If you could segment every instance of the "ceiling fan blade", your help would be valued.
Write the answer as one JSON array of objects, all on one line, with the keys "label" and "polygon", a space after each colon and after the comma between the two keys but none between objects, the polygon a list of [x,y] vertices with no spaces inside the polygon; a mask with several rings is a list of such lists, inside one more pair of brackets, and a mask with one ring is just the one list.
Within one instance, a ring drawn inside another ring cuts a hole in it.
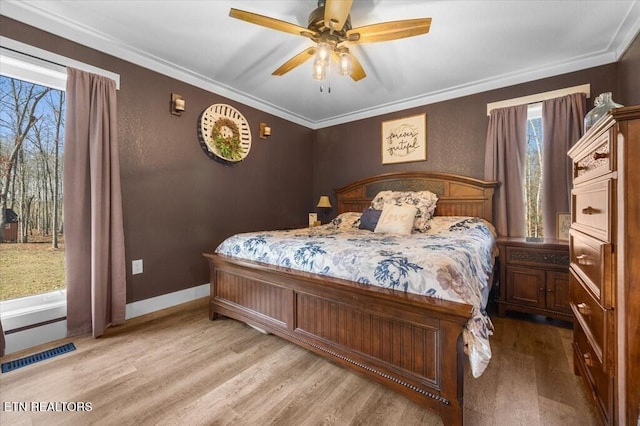
[{"label": "ceiling fan blade", "polygon": [[415,36],[428,33],[431,25],[431,18],[420,18],[414,19],[385,22],[352,29],[346,32],[349,41],[356,43],[366,43],[386,41]]},{"label": "ceiling fan blade", "polygon": [[329,28],[335,31],[341,31],[349,15],[353,1],[351,0],[326,0],[324,7],[324,25]]},{"label": "ceiling fan blade", "polygon": [[307,28],[273,18],[237,9],[231,8],[229,15],[234,18],[272,29],[297,35],[301,35],[310,38],[317,36],[317,33]]},{"label": "ceiling fan blade", "polygon": [[296,67],[302,64],[315,55],[316,51],[316,47],[309,47],[309,48],[298,54],[283,64],[271,74],[273,75],[280,76],[290,71]]},{"label": "ceiling fan blade", "polygon": [[361,64],[353,54],[349,54],[351,55],[352,65],[352,70],[350,75],[351,77],[354,81],[358,81],[366,77],[366,74]]}]

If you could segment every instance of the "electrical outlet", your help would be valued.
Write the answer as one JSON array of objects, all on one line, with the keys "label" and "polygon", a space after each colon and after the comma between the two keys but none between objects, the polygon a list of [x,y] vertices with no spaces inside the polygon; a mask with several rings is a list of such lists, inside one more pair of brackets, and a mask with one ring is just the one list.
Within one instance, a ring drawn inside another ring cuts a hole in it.
[{"label": "electrical outlet", "polygon": [[143,260],[141,259],[137,259],[139,260],[133,260],[132,263],[132,275],[141,274],[143,273]]}]

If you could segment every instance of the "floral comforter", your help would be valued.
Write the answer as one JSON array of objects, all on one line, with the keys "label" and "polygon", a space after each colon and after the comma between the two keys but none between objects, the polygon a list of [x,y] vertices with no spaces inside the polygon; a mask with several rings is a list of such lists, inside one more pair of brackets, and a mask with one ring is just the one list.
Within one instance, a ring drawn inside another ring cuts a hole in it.
[{"label": "floral comforter", "polygon": [[437,216],[430,220],[431,229],[426,232],[407,235],[382,234],[351,227],[346,228],[329,224],[317,227],[282,231],[253,232],[234,235],[221,243],[215,252],[221,254],[358,282],[473,305],[473,315],[463,331],[464,343],[474,377],[479,377],[484,371],[491,357],[489,340],[493,327],[483,305],[483,290],[490,286],[489,279],[493,266],[496,253],[494,228],[489,222],[478,218]]}]

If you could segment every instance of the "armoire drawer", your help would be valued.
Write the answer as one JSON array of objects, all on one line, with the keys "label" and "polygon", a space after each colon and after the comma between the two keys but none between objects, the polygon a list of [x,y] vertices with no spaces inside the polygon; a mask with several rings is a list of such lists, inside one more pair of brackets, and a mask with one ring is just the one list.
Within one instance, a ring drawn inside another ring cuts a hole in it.
[{"label": "armoire drawer", "polygon": [[613,171],[613,151],[609,132],[605,132],[596,139],[591,145],[595,147],[585,155],[574,162],[574,167],[573,176],[576,183],[591,179]]},{"label": "armoire drawer", "polygon": [[602,240],[607,242],[611,241],[611,219],[610,215],[612,202],[611,195],[612,180],[605,180],[580,186],[572,191],[572,204],[575,227],[585,231],[594,236]]},{"label": "armoire drawer", "polygon": [[571,266],[584,282],[599,303],[606,308],[613,308],[613,291],[611,283],[611,269],[612,245],[599,240],[572,229],[570,232],[570,244]]},{"label": "armoire drawer", "polygon": [[570,275],[570,304],[576,321],[582,329],[592,351],[595,359],[605,368],[607,364],[606,355],[606,317],[606,312],[586,289],[572,271]]},{"label": "armoire drawer", "polygon": [[600,363],[594,358],[595,354],[590,346],[582,329],[579,326],[574,328],[574,341],[573,345],[575,362],[579,364],[578,368],[584,376],[596,403],[598,409],[604,421],[603,424],[610,424],[613,414],[613,377],[607,374]]}]

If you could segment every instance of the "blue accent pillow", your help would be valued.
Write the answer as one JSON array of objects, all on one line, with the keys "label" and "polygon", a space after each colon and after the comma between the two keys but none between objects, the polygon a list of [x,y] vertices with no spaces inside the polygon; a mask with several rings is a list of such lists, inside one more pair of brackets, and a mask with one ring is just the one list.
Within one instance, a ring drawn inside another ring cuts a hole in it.
[{"label": "blue accent pillow", "polygon": [[363,211],[360,221],[359,229],[364,229],[374,231],[381,215],[382,210],[377,210],[372,208],[368,208]]}]

